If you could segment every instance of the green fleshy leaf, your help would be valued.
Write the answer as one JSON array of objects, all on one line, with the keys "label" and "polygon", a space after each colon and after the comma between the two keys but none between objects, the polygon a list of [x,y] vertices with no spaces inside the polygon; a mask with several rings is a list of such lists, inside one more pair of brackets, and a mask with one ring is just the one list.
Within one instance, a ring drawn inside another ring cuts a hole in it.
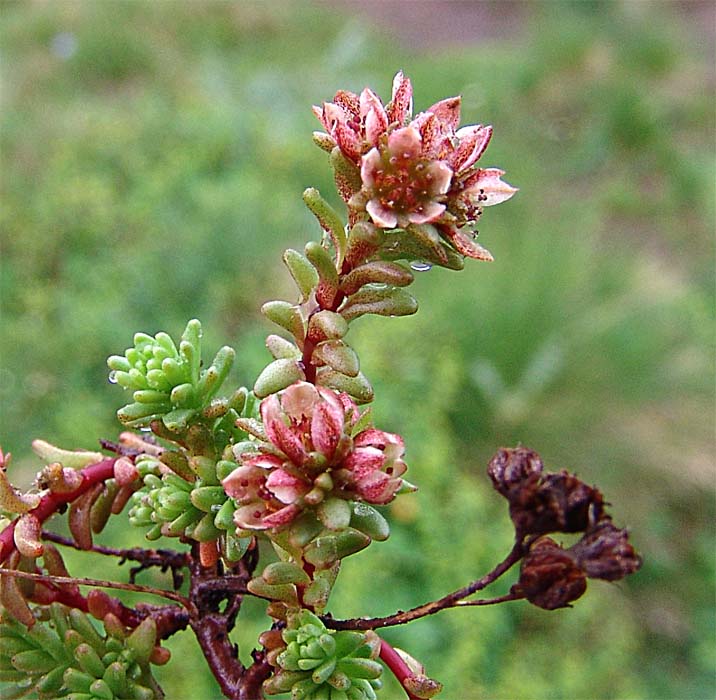
[{"label": "green fleshy leaf", "polygon": [[257,379],[254,388],[254,394],[260,398],[263,398],[279,391],[298,381],[305,380],[305,375],[295,359],[280,359],[272,362],[263,370]]}]

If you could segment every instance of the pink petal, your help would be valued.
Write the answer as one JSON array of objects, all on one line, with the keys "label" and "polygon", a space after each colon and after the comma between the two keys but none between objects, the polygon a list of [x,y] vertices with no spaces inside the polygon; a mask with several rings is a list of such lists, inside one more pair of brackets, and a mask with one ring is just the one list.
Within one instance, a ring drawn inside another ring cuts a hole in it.
[{"label": "pink petal", "polygon": [[362,157],[361,166],[361,181],[366,189],[371,189],[375,184],[375,175],[379,173],[382,167],[382,159],[377,148],[373,148],[366,154]]},{"label": "pink petal", "polygon": [[458,127],[460,119],[460,114],[461,98],[458,96],[444,99],[436,103],[426,110],[434,114],[441,124],[443,131],[453,131]]},{"label": "pink petal", "polygon": [[357,484],[357,492],[366,502],[377,504],[385,504],[391,501],[400,487],[401,483],[401,479],[393,479],[384,473],[377,471],[367,476]]},{"label": "pink petal", "polygon": [[354,162],[358,163],[362,153],[362,145],[355,131],[345,124],[337,123],[331,135],[333,136],[344,155]]},{"label": "pink petal", "polygon": [[504,175],[504,171],[494,168],[478,170],[475,175],[470,177],[467,181],[469,184],[463,192],[463,195],[469,196],[474,203],[483,206],[490,206],[498,204],[511,198],[518,190],[500,179]]},{"label": "pink petal", "polygon": [[246,466],[250,466],[265,470],[277,468],[281,467],[284,461],[278,456],[271,454],[262,454],[252,455],[245,458],[242,457],[242,464]]},{"label": "pink petal", "polygon": [[340,90],[335,94],[333,102],[341,106],[349,115],[357,117],[360,109],[358,96],[354,93],[344,90]]},{"label": "pink petal", "polygon": [[419,131],[411,126],[396,129],[388,136],[388,149],[391,153],[406,159],[416,158],[420,156],[422,149],[422,139]]},{"label": "pink petal", "polygon": [[297,505],[291,504],[263,518],[263,524],[267,527],[280,527],[288,524],[293,521],[300,511],[300,509]]},{"label": "pink petal", "polygon": [[343,462],[341,466],[351,471],[355,480],[358,481],[370,473],[377,470],[381,471],[385,461],[385,456],[381,449],[373,447],[363,447],[354,450]]},{"label": "pink petal", "polygon": [[379,200],[373,199],[367,203],[366,208],[367,211],[376,225],[381,228],[395,228],[398,223],[398,217],[394,211],[385,207]]},{"label": "pink petal", "polygon": [[257,501],[250,504],[239,507],[234,513],[234,521],[239,528],[250,530],[259,530],[268,529],[269,525],[264,524],[264,518],[269,511],[263,502]]},{"label": "pink petal", "polygon": [[289,523],[293,520],[300,510],[297,506],[293,505],[286,506],[277,511],[271,512],[262,502],[256,502],[241,507],[236,510],[234,514],[234,520],[239,528],[250,530],[262,530],[285,525]]},{"label": "pink petal", "polygon": [[352,400],[348,394],[344,393],[339,393],[338,398],[343,407],[344,413],[351,425],[359,419],[360,413],[357,404]]},{"label": "pink petal", "polygon": [[343,436],[344,422],[344,413],[340,404],[338,410],[328,402],[324,401],[317,406],[312,418],[311,427],[311,436],[314,447],[328,459],[332,458],[339,440]]},{"label": "pink petal", "polygon": [[293,503],[301,496],[306,494],[311,489],[307,484],[297,477],[281,469],[275,469],[269,476],[266,481],[266,486],[275,496],[280,501],[286,504]]},{"label": "pink petal", "polygon": [[372,145],[376,145],[380,136],[385,132],[388,126],[388,118],[385,110],[379,98],[370,89],[365,88],[360,96],[360,117],[364,120],[366,140]]},{"label": "pink petal", "polygon": [[420,207],[420,211],[415,211],[408,213],[407,217],[410,222],[414,224],[423,224],[436,221],[446,209],[446,205],[435,202],[428,202]]},{"label": "pink petal", "polygon": [[279,403],[277,395],[273,394],[262,401],[260,408],[265,430],[270,441],[292,460],[296,465],[302,465],[308,457],[302,441],[300,432],[292,426],[287,425],[284,421],[284,414]]},{"label": "pink petal", "polygon": [[299,420],[303,417],[311,417],[315,406],[319,400],[319,395],[314,385],[307,382],[298,381],[281,392],[280,403],[283,410],[291,419]]},{"label": "pink petal", "polygon": [[452,169],[444,162],[438,160],[428,164],[425,171],[425,177],[430,180],[429,193],[432,196],[445,194],[449,190],[453,174]]},{"label": "pink petal", "polygon": [[405,77],[401,70],[394,76],[392,87],[392,95],[391,102],[387,109],[387,115],[390,123],[398,122],[401,126],[412,112],[412,86],[409,79]]},{"label": "pink petal", "polygon": [[475,241],[470,231],[466,233],[452,227],[440,227],[445,236],[455,247],[459,253],[467,257],[484,261],[492,262],[494,259],[490,252]]},{"label": "pink petal", "polygon": [[330,134],[334,133],[337,126],[340,124],[344,126],[347,124],[347,116],[344,110],[339,105],[332,103],[324,103],[323,106],[321,121]]},{"label": "pink petal", "polygon": [[427,112],[419,114],[410,126],[417,129],[420,134],[422,142],[422,149],[421,154],[424,159],[434,159],[438,157],[444,139],[444,135],[436,118],[432,113]]},{"label": "pink petal", "polygon": [[481,156],[485,150],[492,136],[492,126],[475,125],[465,127],[455,132],[459,140],[459,145],[452,157],[451,164],[455,172],[461,172],[471,167]]},{"label": "pink petal", "polygon": [[404,441],[399,435],[390,433],[374,428],[369,428],[356,436],[354,442],[356,446],[373,446],[383,450],[389,445],[396,445],[400,447],[401,455],[404,450]]},{"label": "pink petal", "polygon": [[264,483],[267,474],[262,470],[256,467],[250,466],[239,466],[222,481],[222,486],[228,495],[236,500],[240,503],[249,500],[253,500]]}]

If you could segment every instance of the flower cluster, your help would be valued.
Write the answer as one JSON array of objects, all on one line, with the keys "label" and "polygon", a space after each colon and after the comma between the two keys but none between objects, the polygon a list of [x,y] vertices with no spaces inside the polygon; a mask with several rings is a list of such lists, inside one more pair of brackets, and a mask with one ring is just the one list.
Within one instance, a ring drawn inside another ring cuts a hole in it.
[{"label": "flower cluster", "polygon": [[408,228],[412,225],[433,224],[444,239],[463,255],[479,259],[491,259],[489,253],[475,243],[471,228],[479,219],[483,207],[498,204],[510,198],[518,190],[500,179],[504,171],[494,168],[480,168],[476,165],[491,139],[492,127],[479,124],[459,128],[461,100],[459,96],[442,100],[412,118],[412,86],[400,72],[394,77],[391,101],[386,107],[368,87],[359,96],[347,91],[338,91],[333,100],[313,109],[326,131],[320,143],[327,148],[337,148],[347,161],[359,170],[360,187],[341,187],[341,193],[352,208],[366,213],[377,227],[387,229]]},{"label": "flower cluster", "polygon": [[[639,569],[642,561],[629,542],[627,531],[615,527],[605,510],[602,493],[566,471],[558,473],[544,472],[542,460],[536,452],[523,447],[499,450],[490,462],[488,473],[496,490],[508,500],[512,519],[518,538],[537,535],[522,563],[520,578],[515,588],[534,604],[545,609],[564,607],[584,594],[587,577],[611,581],[619,580]],[[552,532],[584,532],[582,538],[570,548],[564,548],[545,534]]]},{"label": "flower cluster", "polygon": [[405,484],[401,477],[407,467],[403,460],[404,444],[399,436],[369,427],[353,401],[345,394],[304,382],[297,382],[278,394],[267,397],[259,406],[264,427],[257,433],[261,440],[236,444],[235,452],[240,465],[222,482],[227,493],[239,503],[234,516],[238,528],[246,530],[259,530],[282,527],[293,521],[302,510],[315,507],[330,497],[379,504],[388,504]]}]

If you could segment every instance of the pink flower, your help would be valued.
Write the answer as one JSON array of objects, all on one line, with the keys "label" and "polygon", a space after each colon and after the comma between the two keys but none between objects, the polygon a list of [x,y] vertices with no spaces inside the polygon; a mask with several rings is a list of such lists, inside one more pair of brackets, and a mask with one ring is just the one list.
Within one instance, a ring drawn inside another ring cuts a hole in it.
[{"label": "pink flower", "polygon": [[359,95],[340,90],[331,102],[313,110],[328,133],[328,148],[338,146],[344,156],[360,170],[361,189],[357,192],[352,179],[335,173],[342,197],[348,202],[352,221],[364,212],[380,229],[409,228],[411,224],[433,224],[444,240],[461,254],[469,257],[492,260],[490,253],[475,242],[473,230],[485,206],[498,204],[510,198],[518,190],[500,179],[505,172],[496,168],[479,168],[477,164],[492,137],[492,127],[479,124],[460,127],[461,97],[452,97],[439,101],[411,120],[412,104],[412,86],[400,72],[394,77],[391,101],[386,107],[368,87]]},{"label": "pink flower", "polygon": [[249,449],[245,444],[237,457],[241,463],[222,483],[228,495],[236,501],[235,521],[238,527],[246,530],[280,528],[290,523],[304,509],[313,507],[329,496],[378,504],[388,503],[403,485],[402,474],[408,469],[403,461],[404,446],[401,437],[369,427],[353,435],[353,429],[360,417],[357,405],[346,395],[304,382],[297,382],[278,394],[271,395],[262,402],[260,408],[266,439]]},{"label": "pink flower", "polygon": [[[437,220],[446,209],[443,199],[450,186],[452,171],[445,162],[431,159],[425,156],[423,138],[414,125],[394,130],[387,138],[386,143],[379,148],[373,148],[363,157],[361,167],[362,190],[361,195],[366,210],[376,225],[382,228],[406,227],[410,224],[422,224]],[[355,197],[351,202],[360,205],[360,201]]]},{"label": "pink flower", "polygon": [[400,72],[394,77],[391,102],[386,107],[375,93],[366,87],[359,96],[351,92],[342,90],[335,94],[334,101],[325,103],[320,107],[314,106],[313,111],[334,143],[348,159],[356,165],[360,165],[361,156],[377,144],[381,136],[391,127],[400,127],[409,119],[412,108],[412,87],[409,80]]}]

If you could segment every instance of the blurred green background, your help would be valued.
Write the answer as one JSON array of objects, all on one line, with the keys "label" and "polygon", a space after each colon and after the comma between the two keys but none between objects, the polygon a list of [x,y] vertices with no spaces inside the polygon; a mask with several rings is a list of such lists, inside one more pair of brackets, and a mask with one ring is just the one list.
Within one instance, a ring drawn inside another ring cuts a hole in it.
[{"label": "blurred green background", "polygon": [[[201,318],[209,353],[228,341],[240,351],[236,381],[250,384],[269,358],[262,341],[269,328],[257,311],[262,301],[294,294],[279,254],[319,235],[299,196],[310,184],[333,196],[326,155],[310,143],[316,123],[309,109],[342,87],[358,91],[368,84],[387,100],[394,71],[402,68],[414,81],[416,112],[444,96],[463,94],[463,123],[492,123],[496,133],[483,162],[507,169],[506,180],[522,189],[512,201],[484,213],[480,241],[495,254],[495,264],[469,263],[462,274],[437,269],[421,274],[414,287],[422,308],[415,318],[392,320],[368,317],[354,324],[353,342],[376,389],[377,424],[407,437],[409,477],[421,490],[390,507],[393,536],[348,561],[331,607],[337,616],[381,615],[442,595],[487,571],[508,550],[511,533],[504,503],[489,487],[484,467],[497,446],[522,443],[540,451],[549,469],[570,468],[605,491],[618,525],[627,525],[646,562],[640,573],[617,585],[595,582],[574,609],[547,613],[522,603],[444,613],[385,633],[390,642],[408,649],[445,683],[445,700],[707,699],[716,695],[714,591],[714,88],[712,3],[608,2],[491,3],[125,2],[12,2],[2,2],[2,234],[0,397],[2,446],[14,453],[13,476],[27,485],[38,465],[28,447],[34,437],[89,448],[119,432],[113,415],[125,397],[106,380],[105,357],[128,347],[133,331],[180,333],[189,317]],[[169,641],[175,661],[157,672],[170,700],[220,697],[189,632]],[[265,621],[260,602],[249,601],[236,636],[245,659]],[[82,558],[82,574],[126,578],[126,572],[89,555]],[[142,537],[118,517],[109,542],[140,545]],[[161,575],[141,574],[140,582],[167,585]],[[395,685],[386,686],[385,700],[402,697]]]}]

